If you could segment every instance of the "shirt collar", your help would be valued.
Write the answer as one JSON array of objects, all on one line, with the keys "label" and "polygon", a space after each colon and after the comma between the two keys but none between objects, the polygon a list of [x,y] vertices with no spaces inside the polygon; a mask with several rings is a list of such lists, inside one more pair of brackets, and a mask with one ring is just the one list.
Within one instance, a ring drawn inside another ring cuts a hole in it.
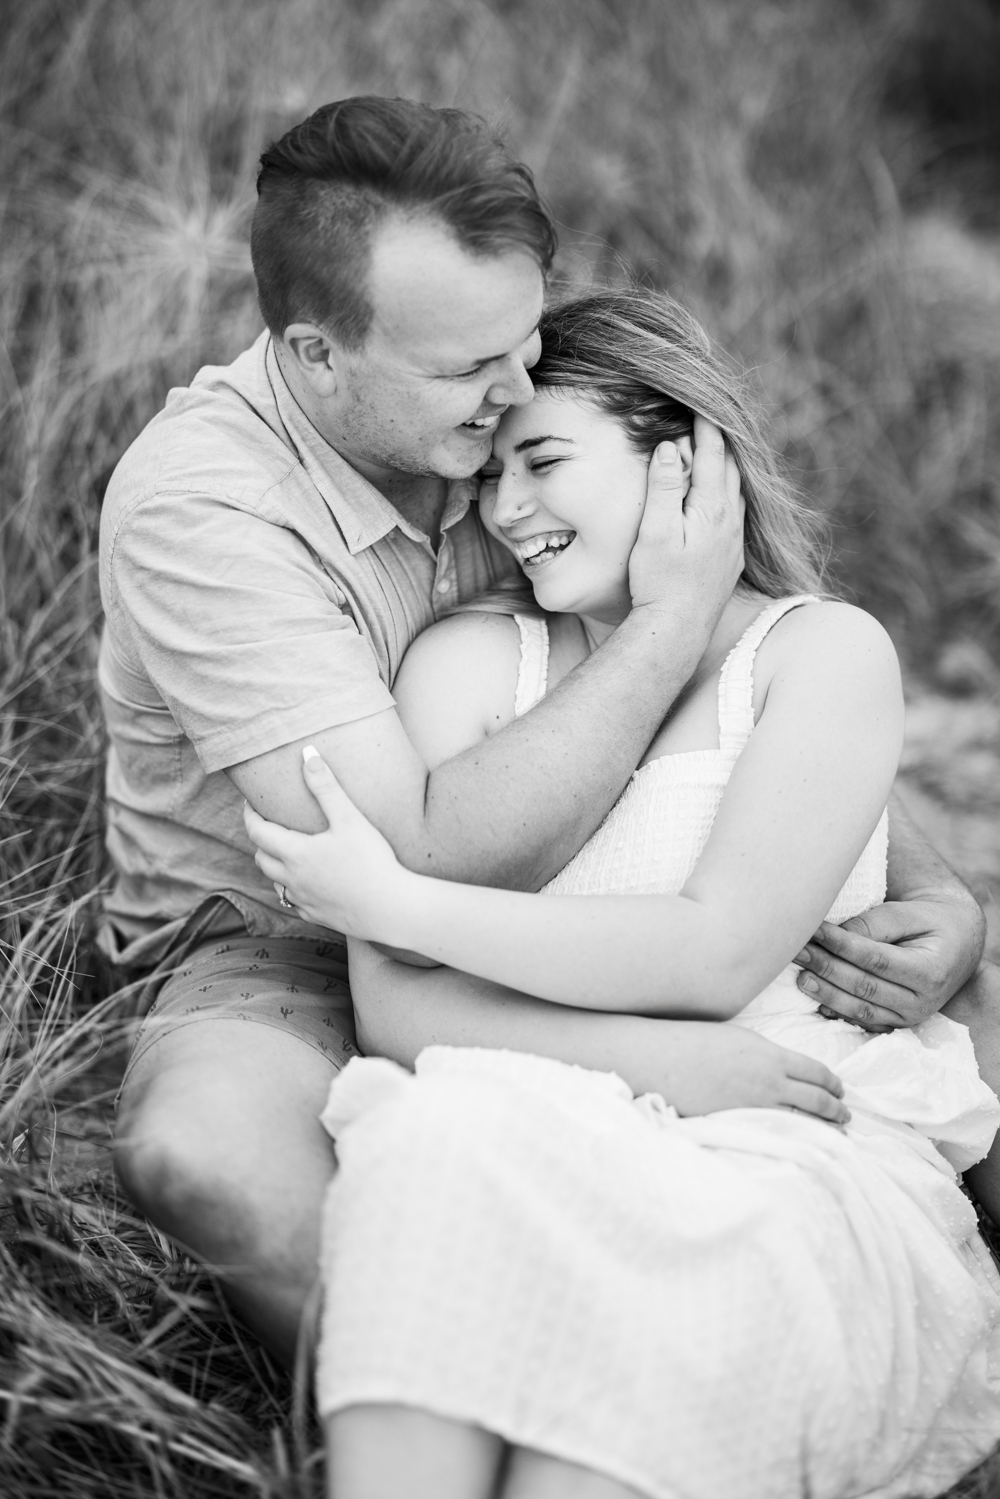
[{"label": "shirt collar", "polygon": [[[429,546],[429,538],[398,512],[380,492],[327,442],[307,418],[289,388],[279,365],[272,338],[268,338],[265,354],[265,368],[281,421],[310,478],[328,505],[352,555],[372,546],[397,528],[415,543]],[[449,481],[446,503],[441,525],[442,533],[458,523],[478,496],[478,483],[474,477]]]}]

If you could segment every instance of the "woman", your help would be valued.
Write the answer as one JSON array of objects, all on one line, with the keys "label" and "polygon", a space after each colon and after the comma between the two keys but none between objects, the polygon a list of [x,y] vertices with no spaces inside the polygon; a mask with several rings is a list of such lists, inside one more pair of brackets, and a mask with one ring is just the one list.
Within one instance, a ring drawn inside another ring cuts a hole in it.
[{"label": "woman", "polygon": [[[525,711],[623,619],[649,453],[666,440],[687,469],[695,411],[719,424],[738,462],[747,505],[745,573],[692,680],[605,824],[539,897],[431,881],[406,871],[313,757],[306,776],[331,818],[331,832],[309,840],[248,817],[261,866],[309,917],[562,1005],[737,1023],[837,1069],[853,1114],[841,1132],[797,1113],[737,1109],[681,1120],[660,1096],[638,1098],[615,1076],[507,1053],[431,1047],[412,1076],[384,1061],[353,1062],[334,1086],[325,1119],[341,1159],[326,1215],[327,1307],[318,1386],[341,1497],[400,1492],[464,1496],[569,1494],[674,1496],[935,1495],[979,1459],[1000,1435],[993,1328],[1000,1313],[998,1282],[954,1173],[986,1152],[997,1123],[997,1101],[978,1079],[967,1033],[942,1017],[879,1038],[822,1018],[793,982],[791,961],[823,917],[841,922],[884,898],[885,804],[900,750],[903,710],[895,655],[876,622],[848,606],[821,598],[802,512],[779,477],[737,383],[691,318],[667,299],[626,292],[594,294],[547,315],[532,405],[503,418],[482,482],[483,521],[519,558],[538,607],[507,616],[457,615],[415,642],[394,689],[408,732],[434,765]],[[361,952],[357,1002],[363,1010],[367,956]],[[501,1477],[502,1441],[515,1454]]]}]

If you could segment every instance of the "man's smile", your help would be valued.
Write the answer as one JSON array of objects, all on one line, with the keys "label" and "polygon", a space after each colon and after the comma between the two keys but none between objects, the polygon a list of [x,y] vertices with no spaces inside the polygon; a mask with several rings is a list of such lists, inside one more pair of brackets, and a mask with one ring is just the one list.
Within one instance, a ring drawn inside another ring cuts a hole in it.
[{"label": "man's smile", "polygon": [[461,424],[462,428],[470,432],[477,437],[492,434],[496,429],[503,414],[502,410],[489,415],[479,416]]}]

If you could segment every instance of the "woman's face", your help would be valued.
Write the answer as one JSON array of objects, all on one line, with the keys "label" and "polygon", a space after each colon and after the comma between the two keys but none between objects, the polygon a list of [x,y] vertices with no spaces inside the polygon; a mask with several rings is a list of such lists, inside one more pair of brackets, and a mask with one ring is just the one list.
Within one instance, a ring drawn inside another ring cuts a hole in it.
[{"label": "woman's face", "polygon": [[542,390],[524,407],[509,409],[502,419],[494,439],[492,457],[482,471],[480,511],[485,527],[516,555],[540,605],[548,612],[576,613],[616,625],[629,612],[628,565],[645,504],[648,460],[634,451],[621,424],[577,392]]}]

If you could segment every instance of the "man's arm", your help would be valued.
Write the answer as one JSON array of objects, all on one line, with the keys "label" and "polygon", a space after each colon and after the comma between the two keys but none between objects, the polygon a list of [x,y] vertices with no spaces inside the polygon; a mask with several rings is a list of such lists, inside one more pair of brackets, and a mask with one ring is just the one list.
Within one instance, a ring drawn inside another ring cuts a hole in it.
[{"label": "man's arm", "polygon": [[778,1046],[742,1028],[698,1021],[674,1021],[570,1009],[546,1003],[450,969],[416,969],[393,961],[369,945],[351,940],[349,946],[359,1045],[366,1054],[387,1056],[410,1068],[425,1045],[439,1044],[530,1052],[623,1077],[636,1095],[658,1092],[684,1116],[740,1107],[790,1107],[841,1124],[847,1117],[839,1078],[821,1063]]},{"label": "man's arm", "polygon": [[982,955],[986,921],[973,895],[921,834],[895,794],[890,800],[889,853],[887,902],[837,927],[825,922],[797,960],[804,967],[798,985],[822,1004],[825,1013],[851,1020],[873,1031],[913,1025],[939,1010],[973,975]]},{"label": "man's arm", "polygon": [[[653,456],[645,513],[629,567],[633,610],[611,638],[520,720],[429,772],[392,710],[308,736],[356,803],[391,842],[401,862],[414,871],[448,879],[535,890],[576,854],[617,798],[668,709],[694,670],[742,569],[742,522],[738,473],[716,428],[698,418],[691,489],[683,503],[683,474],[674,446],[672,462]],[[300,774],[302,738],[231,768],[228,773],[252,806],[269,820],[302,831],[321,831],[323,819]]]}]

